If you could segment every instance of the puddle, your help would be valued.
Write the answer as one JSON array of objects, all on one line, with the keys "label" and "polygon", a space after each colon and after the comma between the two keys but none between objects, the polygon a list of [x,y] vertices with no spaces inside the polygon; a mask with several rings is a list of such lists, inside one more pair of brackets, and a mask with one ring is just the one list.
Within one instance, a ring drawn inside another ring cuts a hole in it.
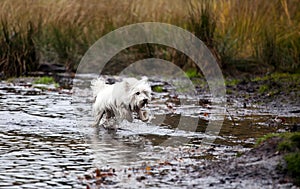
[{"label": "puddle", "polygon": [[[28,85],[14,85],[4,82],[0,82],[0,90],[0,188],[86,188],[87,182],[92,186],[97,186],[94,180],[81,179],[98,168],[104,173],[109,172],[113,177],[102,181],[106,187],[133,188],[143,187],[164,188],[174,186],[174,181],[179,182],[180,178],[173,176],[172,172],[189,175],[181,179],[178,188],[195,186],[202,187],[214,186],[219,180],[213,177],[195,179],[197,172],[197,166],[201,167],[209,160],[224,160],[235,156],[252,148],[257,138],[271,132],[284,132],[300,121],[299,114],[295,113],[289,113],[289,108],[279,111],[254,105],[243,108],[238,98],[230,101],[223,125],[217,138],[205,132],[210,120],[219,117],[213,113],[209,95],[202,93],[195,99],[184,99],[195,103],[181,105],[178,100],[178,96],[167,92],[159,93],[154,93],[154,98],[149,107],[155,118],[149,123],[137,121],[133,123],[122,122],[116,132],[91,127],[92,117],[90,116],[91,98],[72,99],[71,91],[42,90]],[[143,174],[133,171],[132,167],[143,167],[139,170],[148,170],[148,164],[153,169],[151,174],[163,175],[171,174],[167,177],[153,177],[146,179],[148,183],[144,182]],[[202,141],[208,138],[215,139],[214,144],[207,146],[201,145]],[[189,120],[186,126],[178,129],[180,119]],[[196,130],[182,129],[190,126],[188,124],[196,124]],[[163,84],[159,81],[152,81],[152,85]],[[251,186],[249,181],[245,181],[243,186]],[[228,182],[228,187],[238,186]],[[88,96],[88,91],[81,96]],[[191,168],[186,165],[196,165]],[[114,169],[115,173],[107,171]],[[283,121],[279,123],[278,118]],[[134,179],[130,179],[134,175]]]}]

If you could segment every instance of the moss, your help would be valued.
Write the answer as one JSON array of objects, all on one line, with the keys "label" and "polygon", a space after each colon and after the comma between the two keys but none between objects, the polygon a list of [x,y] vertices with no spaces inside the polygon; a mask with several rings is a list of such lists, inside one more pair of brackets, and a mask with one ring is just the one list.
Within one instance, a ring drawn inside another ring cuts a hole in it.
[{"label": "moss", "polygon": [[271,133],[264,136],[257,140],[257,144],[259,144],[273,137],[279,137],[283,139],[282,141],[278,143],[277,148],[280,152],[285,153],[284,158],[286,165],[279,163],[277,169],[285,172],[293,179],[295,184],[299,186],[300,184],[300,136],[300,132],[291,133],[287,132],[288,133]]},{"label": "moss", "polygon": [[236,157],[240,157],[244,154],[242,152],[237,152]]},{"label": "moss", "polygon": [[233,94],[233,91],[230,89],[226,89],[226,94]]},{"label": "moss", "polygon": [[269,78],[275,81],[280,82],[289,82],[300,81],[300,74],[295,73],[297,74],[281,73],[274,73],[270,75]]},{"label": "moss", "polygon": [[285,140],[281,142],[280,142],[277,147],[278,150],[280,151],[284,151],[288,152],[292,151],[293,146],[291,141],[289,140]]},{"label": "moss", "polygon": [[230,79],[226,80],[226,86],[235,86],[241,82],[239,79]]},{"label": "moss", "polygon": [[261,77],[256,77],[250,80],[253,82],[260,85],[258,92],[259,94],[263,94],[267,93],[269,97],[277,95],[281,93],[288,93],[296,91],[299,91],[300,87],[299,87],[298,83],[300,83],[300,74],[280,73],[274,73]]},{"label": "moss", "polygon": [[278,149],[279,151],[290,152],[294,152],[300,149],[300,132],[297,132],[293,133],[289,133],[281,134],[280,137],[281,135],[284,139],[283,141],[278,144]]},{"label": "moss", "polygon": [[54,83],[54,87],[57,88],[61,87],[60,86],[58,83]]},{"label": "moss", "polygon": [[191,79],[192,83],[196,86],[198,86],[203,89],[203,88],[207,88],[208,86],[208,85],[205,79],[203,78],[195,78]]},{"label": "moss", "polygon": [[35,80],[34,83],[37,84],[56,84],[56,83],[53,78],[54,77],[43,76],[45,77],[40,77]]},{"label": "moss", "polygon": [[300,184],[300,150],[299,152],[300,146],[300,132],[295,132],[297,133],[293,133],[289,134],[287,138],[282,142],[278,145],[278,149],[280,147],[284,149],[281,149],[286,151],[284,152],[289,152],[284,157],[285,162],[286,160],[286,168],[287,174],[293,178],[295,184],[299,186]]},{"label": "moss", "polygon": [[287,165],[286,170],[287,168],[287,172],[294,180],[295,184],[299,186],[300,184],[300,153],[298,152],[292,152],[294,153],[290,153],[286,155],[285,155],[284,159],[285,159]]},{"label": "moss", "polygon": [[299,149],[300,149],[300,132],[296,132],[295,134],[291,135],[290,139],[293,143],[295,146],[296,147]]},{"label": "moss", "polygon": [[277,137],[281,134],[277,133],[269,133],[257,139],[256,142],[255,146],[257,147],[258,146],[265,141],[269,139],[275,137]]},{"label": "moss", "polygon": [[152,90],[155,92],[159,92],[157,93],[163,92],[163,90],[162,86],[154,86]]},{"label": "moss", "polygon": [[200,77],[200,75],[197,70],[198,69],[189,69],[184,73],[186,74],[188,78],[195,78]]},{"label": "moss", "polygon": [[269,86],[265,84],[263,86],[262,84],[259,88],[258,92],[261,94],[267,92],[269,90]]},{"label": "moss", "polygon": [[[283,143],[284,143],[288,141],[292,142],[292,143],[294,146],[299,145],[298,142],[300,143],[300,132],[295,132],[293,133],[287,132],[283,133],[269,133],[257,139],[256,144],[256,146],[260,145],[263,142],[271,138],[275,137],[279,137],[284,139],[278,146],[282,145],[280,144]],[[285,145],[287,144],[282,144],[283,148],[284,146]]]},{"label": "moss", "polygon": [[251,80],[254,81],[269,81],[271,80],[275,82],[296,82],[300,81],[300,74],[298,73],[293,74],[285,73],[278,73],[277,72],[261,77],[258,76]]}]

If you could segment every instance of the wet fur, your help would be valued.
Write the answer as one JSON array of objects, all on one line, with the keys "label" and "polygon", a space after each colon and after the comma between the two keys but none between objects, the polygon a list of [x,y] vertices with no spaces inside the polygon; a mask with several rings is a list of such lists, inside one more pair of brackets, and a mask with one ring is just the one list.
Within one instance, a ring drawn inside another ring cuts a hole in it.
[{"label": "wet fur", "polygon": [[134,78],[129,78],[125,79],[121,82],[116,83],[112,85],[108,85],[101,79],[99,78],[91,82],[91,87],[93,91],[93,96],[94,100],[93,107],[93,114],[95,118],[95,122],[94,125],[98,125],[105,114],[107,120],[113,117],[115,117],[122,120],[125,119],[131,122],[133,121],[133,117],[132,113],[135,112],[138,114],[138,118],[143,121],[147,121],[149,117],[147,113],[141,110],[151,99],[151,89],[146,79],[138,80]]}]

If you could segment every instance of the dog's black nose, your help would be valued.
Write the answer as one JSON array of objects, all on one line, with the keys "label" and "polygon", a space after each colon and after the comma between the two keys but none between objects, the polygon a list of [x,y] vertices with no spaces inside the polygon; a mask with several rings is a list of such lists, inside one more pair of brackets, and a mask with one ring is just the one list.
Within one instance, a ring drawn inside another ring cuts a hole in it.
[{"label": "dog's black nose", "polygon": [[148,99],[143,99],[143,103],[146,104],[148,103]]}]

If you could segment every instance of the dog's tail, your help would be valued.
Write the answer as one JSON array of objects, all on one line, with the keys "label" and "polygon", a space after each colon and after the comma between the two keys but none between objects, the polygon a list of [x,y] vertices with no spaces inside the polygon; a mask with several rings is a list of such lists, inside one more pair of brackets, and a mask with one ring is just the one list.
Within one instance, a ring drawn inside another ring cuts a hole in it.
[{"label": "dog's tail", "polygon": [[101,80],[103,79],[97,78],[99,79],[95,79],[91,81],[91,87],[93,94],[93,99],[95,99],[100,90],[104,88],[106,86],[105,81]]}]

